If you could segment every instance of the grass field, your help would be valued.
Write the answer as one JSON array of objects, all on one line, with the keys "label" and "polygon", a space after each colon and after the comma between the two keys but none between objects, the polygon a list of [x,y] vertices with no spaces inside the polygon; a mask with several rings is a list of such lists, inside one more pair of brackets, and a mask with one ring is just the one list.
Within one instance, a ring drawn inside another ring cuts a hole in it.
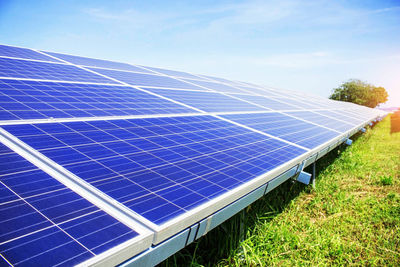
[{"label": "grass field", "polygon": [[364,134],[354,137],[353,145],[349,147],[338,147],[318,162],[317,171],[316,189],[288,181],[203,237],[162,263],[165,266],[232,266],[267,266],[320,265],[373,265],[400,266],[400,133],[390,135],[390,120],[387,118]]}]

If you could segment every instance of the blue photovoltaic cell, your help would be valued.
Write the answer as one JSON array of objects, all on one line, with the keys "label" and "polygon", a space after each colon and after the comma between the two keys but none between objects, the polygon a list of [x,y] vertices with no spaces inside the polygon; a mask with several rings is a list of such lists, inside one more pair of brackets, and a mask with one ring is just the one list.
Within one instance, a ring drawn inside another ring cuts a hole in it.
[{"label": "blue photovoltaic cell", "polygon": [[209,81],[205,81],[186,79],[182,79],[184,80],[191,83],[207,88],[213,90],[220,92],[231,93],[245,93],[245,92],[237,88],[222,83]]},{"label": "blue photovoltaic cell", "polygon": [[80,263],[130,239],[139,236],[136,232],[124,225],[72,191],[56,180],[5,146],[0,143],[0,254],[14,266],[53,266],[57,265],[70,266]]},{"label": "blue photovoltaic cell", "polygon": [[297,144],[310,149],[317,147],[339,135],[339,133],[290,117],[279,113],[261,113],[259,114],[245,114],[223,115],[222,117],[255,129],[283,139]]},{"label": "blue photovoltaic cell", "polygon": [[32,81],[5,79],[0,79],[0,120],[33,119],[60,118],[82,117],[105,116],[137,115],[158,114],[183,113],[192,113],[197,111],[191,109],[164,99],[128,86],[103,85],[89,84]]},{"label": "blue photovoltaic cell", "polygon": [[31,79],[57,80],[64,81],[88,82],[99,83],[116,83],[103,77],[76,67],[71,65],[59,64],[43,62],[23,60],[18,59],[0,58],[0,77],[22,78]]},{"label": "blue photovoltaic cell", "polygon": [[125,63],[123,63],[105,60],[89,58],[85,57],[69,55],[51,52],[42,51],[45,52],[45,53],[66,61],[73,64],[77,65],[86,66],[106,68],[121,70],[132,71],[146,73],[153,73],[153,72]]},{"label": "blue photovoltaic cell", "polygon": [[188,91],[182,90],[160,89],[147,88],[147,90],[171,99],[191,106],[207,112],[224,112],[247,111],[265,111],[266,109],[253,105],[244,101],[239,100],[235,98],[218,93],[210,92]]},{"label": "blue photovoltaic cell", "polygon": [[[308,111],[298,111],[294,112],[284,112],[287,114],[306,120],[326,127],[343,133],[350,130],[355,127],[354,126],[354,125],[333,119],[314,112]],[[334,117],[339,118],[337,115]]]},{"label": "blue photovoltaic cell", "polygon": [[160,73],[170,76],[178,77],[183,78],[195,79],[204,80],[202,77],[185,72],[172,70],[158,68],[152,67],[143,66],[144,68]]},{"label": "blue photovoltaic cell", "polygon": [[259,105],[272,110],[297,110],[302,108],[300,107],[299,107],[274,100],[274,99],[262,96],[242,95],[234,95],[237,97],[242,99]]},{"label": "blue photovoltaic cell", "polygon": [[61,62],[57,60],[37,52],[30,49],[15,47],[3,45],[0,45],[0,56],[12,57],[26,59],[39,60],[55,62]]},{"label": "blue photovoltaic cell", "polygon": [[293,159],[306,152],[305,150],[265,136],[211,116],[192,116],[190,117],[177,117],[83,122],[4,126],[5,129],[79,177],[154,223],[159,225],[200,205],[232,189]]},{"label": "blue photovoltaic cell", "polygon": [[105,69],[99,69],[91,68],[92,70],[107,76],[132,85],[137,86],[159,87],[168,88],[187,89],[202,90],[206,90],[206,89],[169,77],[165,76],[140,73],[130,72],[124,71],[120,71]]}]

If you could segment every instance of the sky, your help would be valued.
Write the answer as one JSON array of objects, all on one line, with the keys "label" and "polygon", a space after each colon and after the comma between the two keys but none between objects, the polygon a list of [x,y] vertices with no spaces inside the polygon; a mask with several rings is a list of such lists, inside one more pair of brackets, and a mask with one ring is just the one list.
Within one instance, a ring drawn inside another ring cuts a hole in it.
[{"label": "sky", "polygon": [[51,51],[185,71],[256,83],[269,86],[312,93],[328,97],[333,88],[350,79],[359,79],[377,86],[383,86],[389,92],[389,100],[384,106],[400,106],[400,0],[392,1],[380,0],[340,1],[325,0],[233,1],[86,1],[46,1],[0,0],[0,43]]}]

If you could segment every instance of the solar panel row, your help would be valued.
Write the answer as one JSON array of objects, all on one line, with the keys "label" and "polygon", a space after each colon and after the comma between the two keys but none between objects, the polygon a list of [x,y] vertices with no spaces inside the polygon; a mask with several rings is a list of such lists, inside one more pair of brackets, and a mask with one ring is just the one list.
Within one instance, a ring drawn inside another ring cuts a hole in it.
[{"label": "solar panel row", "polygon": [[159,224],[177,216],[259,175],[300,155],[305,151],[210,116],[197,116],[195,117],[158,118],[145,119],[48,124],[3,126],[3,128],[18,138],[75,174],[154,223]]},{"label": "solar panel row", "polygon": [[112,259],[112,264],[118,264],[130,255],[120,256],[129,242],[131,256],[150,246],[151,240],[156,244],[189,227],[255,189],[286,170],[300,165],[311,156],[343,139],[379,115],[376,111],[358,106],[237,81],[156,68],[6,46],[0,46],[0,138],[8,147],[0,144],[0,260],[13,265],[66,265]]},{"label": "solar panel row", "polygon": [[196,111],[131,87],[118,85],[104,85],[92,84],[51,82],[9,79],[0,79],[0,120],[32,119],[67,118],[109,116],[138,115],[159,114],[182,113],[192,113]]}]

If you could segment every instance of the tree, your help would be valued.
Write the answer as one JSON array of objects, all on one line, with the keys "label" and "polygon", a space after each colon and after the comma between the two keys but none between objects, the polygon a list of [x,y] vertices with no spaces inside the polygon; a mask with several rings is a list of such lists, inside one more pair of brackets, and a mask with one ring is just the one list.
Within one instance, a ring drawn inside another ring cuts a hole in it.
[{"label": "tree", "polygon": [[337,88],[333,89],[333,91],[329,98],[335,100],[350,102],[369,107],[373,108],[382,103],[386,102],[388,98],[388,94],[384,87],[377,87],[357,79],[352,79],[342,84]]}]

